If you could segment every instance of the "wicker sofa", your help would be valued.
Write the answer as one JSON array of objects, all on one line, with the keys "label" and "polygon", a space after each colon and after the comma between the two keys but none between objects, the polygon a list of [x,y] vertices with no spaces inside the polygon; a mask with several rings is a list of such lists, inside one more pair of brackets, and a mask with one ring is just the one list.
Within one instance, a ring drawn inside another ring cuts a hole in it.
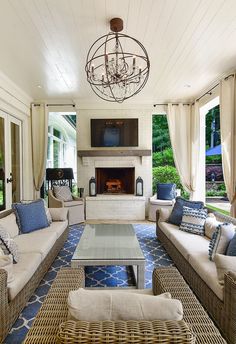
[{"label": "wicker sofa", "polygon": [[[5,270],[0,269],[0,342],[2,342],[8,333],[32,294],[53,262],[68,236],[68,217],[63,221],[53,221],[49,227],[27,234],[18,235],[14,237],[14,241],[18,244],[19,252],[19,262],[13,265],[14,280],[11,283],[7,284],[7,274]],[[0,221],[9,221],[9,227],[13,217],[12,210],[1,212],[0,217]]]},{"label": "wicker sofa", "polygon": [[[204,307],[208,312],[217,325],[228,342],[232,344],[236,344],[236,275],[232,272],[225,273],[224,283],[224,287],[219,285],[216,268],[214,262],[210,262],[208,258],[208,251],[209,239],[180,231],[179,232],[178,227],[160,219],[160,211],[158,209],[156,226],[158,239],[162,242],[165,248],[177,267]],[[236,219],[218,213],[214,213],[218,221],[234,223],[236,226]]]}]

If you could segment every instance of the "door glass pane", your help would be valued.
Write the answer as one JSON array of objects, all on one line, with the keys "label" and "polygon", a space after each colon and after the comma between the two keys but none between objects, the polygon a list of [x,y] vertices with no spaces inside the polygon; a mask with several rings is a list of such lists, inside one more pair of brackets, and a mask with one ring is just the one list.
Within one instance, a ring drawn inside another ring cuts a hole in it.
[{"label": "door glass pane", "polygon": [[4,118],[0,117],[0,211],[5,209],[6,207],[5,188],[5,141],[4,122]]},{"label": "door glass pane", "polygon": [[16,123],[11,122],[11,155],[12,171],[11,175],[12,183],[12,202],[16,202],[20,201],[20,182],[21,178],[20,173],[20,130],[19,125],[15,124]]}]

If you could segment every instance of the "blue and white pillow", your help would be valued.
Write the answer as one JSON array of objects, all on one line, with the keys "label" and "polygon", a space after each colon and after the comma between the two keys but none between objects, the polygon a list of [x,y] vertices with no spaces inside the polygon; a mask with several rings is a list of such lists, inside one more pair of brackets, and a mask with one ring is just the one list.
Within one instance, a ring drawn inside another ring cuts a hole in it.
[{"label": "blue and white pillow", "polygon": [[233,224],[227,223],[223,223],[218,225],[215,232],[213,233],[212,238],[209,244],[209,259],[213,261],[214,261],[215,254],[225,254],[228,246],[230,242],[234,236],[235,232],[235,227]]},{"label": "blue and white pillow", "polygon": [[180,230],[194,234],[204,236],[204,226],[207,215],[207,210],[205,209],[194,209],[184,206],[183,209],[183,214],[182,221],[179,228]]},{"label": "blue and white pillow", "polygon": [[181,197],[176,197],[176,201],[173,208],[170,216],[168,220],[169,223],[179,226],[181,225],[183,213],[183,208],[184,206],[189,208],[196,209],[201,209],[204,207],[204,203],[200,201],[190,201],[185,199]]}]

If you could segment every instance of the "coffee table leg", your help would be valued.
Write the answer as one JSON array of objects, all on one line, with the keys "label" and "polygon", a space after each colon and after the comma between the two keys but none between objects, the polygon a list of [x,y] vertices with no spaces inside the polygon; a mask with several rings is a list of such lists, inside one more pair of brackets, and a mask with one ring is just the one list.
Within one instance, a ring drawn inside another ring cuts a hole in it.
[{"label": "coffee table leg", "polygon": [[144,289],[145,285],[144,287],[145,277],[145,264],[140,264],[138,265],[137,266],[137,288],[140,289]]}]

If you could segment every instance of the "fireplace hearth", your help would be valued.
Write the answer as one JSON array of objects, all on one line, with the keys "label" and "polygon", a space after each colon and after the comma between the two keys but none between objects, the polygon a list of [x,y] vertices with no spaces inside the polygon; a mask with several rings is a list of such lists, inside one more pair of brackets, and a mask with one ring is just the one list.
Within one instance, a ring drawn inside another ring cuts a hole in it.
[{"label": "fireplace hearth", "polygon": [[134,168],[96,168],[96,176],[97,190],[97,194],[134,194]]}]

